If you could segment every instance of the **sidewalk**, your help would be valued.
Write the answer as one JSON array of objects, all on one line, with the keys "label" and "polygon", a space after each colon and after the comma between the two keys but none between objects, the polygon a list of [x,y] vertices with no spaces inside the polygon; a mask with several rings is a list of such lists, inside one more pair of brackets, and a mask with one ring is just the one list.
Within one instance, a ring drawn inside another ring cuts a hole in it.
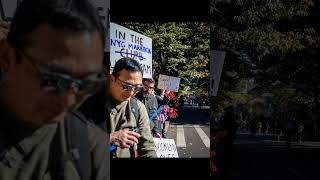
[{"label": "sidewalk", "polygon": [[[261,143],[272,144],[285,145],[286,141],[284,139],[284,135],[280,135],[280,140],[278,142],[277,137],[275,134],[271,133],[266,133],[264,134],[260,133],[256,133],[255,136],[252,136],[251,133],[241,130],[240,129],[237,133],[238,136],[235,144],[239,144],[250,143],[248,144]],[[318,141],[313,141],[307,140],[305,141],[300,142],[294,141],[293,140],[291,146],[309,147],[316,148],[320,148],[320,142]]]},{"label": "sidewalk", "polygon": [[185,103],[184,106],[186,108],[195,108],[206,109],[210,109],[210,106],[206,106],[204,105],[200,106],[197,104],[193,104]]}]

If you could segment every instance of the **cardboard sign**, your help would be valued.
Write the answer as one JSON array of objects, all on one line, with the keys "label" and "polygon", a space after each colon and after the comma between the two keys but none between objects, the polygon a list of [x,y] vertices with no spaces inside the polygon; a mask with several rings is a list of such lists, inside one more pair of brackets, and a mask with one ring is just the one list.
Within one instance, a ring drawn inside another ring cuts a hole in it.
[{"label": "cardboard sign", "polygon": [[179,88],[180,80],[180,78],[164,75],[160,74],[159,77],[158,85],[157,87],[158,89],[167,90],[175,92],[178,92]]},{"label": "cardboard sign", "polygon": [[153,138],[155,144],[155,148],[157,155],[158,158],[178,158],[178,154],[177,149],[175,143],[173,139],[157,138]]},{"label": "cardboard sign", "polygon": [[211,96],[215,96],[217,95],[220,79],[223,67],[225,55],[225,52],[223,51],[212,50],[210,56],[210,94]]},{"label": "cardboard sign", "polygon": [[120,59],[124,57],[128,57],[137,60],[140,64],[143,70],[143,78],[152,78],[152,39],[146,36],[114,23],[110,23],[110,60],[111,66],[110,73],[111,73],[116,62]]}]

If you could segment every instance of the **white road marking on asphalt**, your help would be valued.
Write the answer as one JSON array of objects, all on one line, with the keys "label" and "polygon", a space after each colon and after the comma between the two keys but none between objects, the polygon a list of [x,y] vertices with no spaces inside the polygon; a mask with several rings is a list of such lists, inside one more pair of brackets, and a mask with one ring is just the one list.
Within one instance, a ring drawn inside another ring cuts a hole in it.
[{"label": "white road marking on asphalt", "polygon": [[207,148],[210,148],[210,140],[209,138],[205,133],[199,126],[200,125],[194,125],[194,127],[196,130],[201,139]]},{"label": "white road marking on asphalt", "polygon": [[184,133],[183,125],[177,125],[177,145],[175,146],[180,147],[186,147],[186,145]]}]

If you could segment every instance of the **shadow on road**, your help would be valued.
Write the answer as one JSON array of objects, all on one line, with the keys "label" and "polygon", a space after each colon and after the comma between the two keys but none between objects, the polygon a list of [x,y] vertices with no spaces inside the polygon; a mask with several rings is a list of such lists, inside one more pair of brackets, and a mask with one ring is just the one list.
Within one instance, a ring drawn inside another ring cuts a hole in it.
[{"label": "shadow on road", "polygon": [[210,117],[210,108],[202,106],[201,108],[198,106],[185,105],[183,112],[182,118],[180,117],[172,121],[171,120],[171,124],[176,125],[200,125],[209,126],[210,124],[209,115]]},{"label": "shadow on road", "polygon": [[284,141],[280,141],[280,142],[269,139],[269,140],[264,137],[252,137],[245,135],[238,135],[235,143],[233,149],[230,171],[230,179],[233,180],[243,179],[248,180],[270,180],[268,179],[277,180],[318,180],[319,178],[320,147],[318,142],[314,142],[294,143],[290,149],[286,149]]}]

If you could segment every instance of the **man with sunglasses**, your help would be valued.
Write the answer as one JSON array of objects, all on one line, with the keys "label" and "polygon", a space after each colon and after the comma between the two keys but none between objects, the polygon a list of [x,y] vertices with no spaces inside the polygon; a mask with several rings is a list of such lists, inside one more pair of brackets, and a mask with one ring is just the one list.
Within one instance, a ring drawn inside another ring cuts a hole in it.
[{"label": "man with sunglasses", "polygon": [[[81,115],[75,111],[86,99],[101,89],[106,83],[106,74],[103,68],[104,30],[95,8],[86,0],[24,0],[18,7],[10,25],[7,39],[0,39],[0,115],[1,119],[0,132],[0,180],[15,179],[21,180],[42,179],[70,179],[74,180],[109,179],[109,155],[107,150],[109,138],[107,134],[94,125],[86,121]],[[73,134],[69,132],[74,132],[78,137],[77,144],[73,141],[68,141]],[[88,163],[80,163],[85,157]]]},{"label": "man with sunglasses", "polygon": [[[144,103],[144,104],[147,109],[149,119],[155,112],[156,112],[158,107],[158,103],[156,98],[153,92],[154,88],[154,83],[153,79],[145,79],[144,78],[143,83],[144,87],[142,92],[141,90],[135,97],[139,100]],[[150,127],[153,137],[159,138],[161,137],[160,133],[160,129],[159,125],[160,125],[158,116],[155,116],[150,122]]]},{"label": "man with sunglasses", "polygon": [[[147,124],[148,118],[148,114],[144,104],[134,98],[137,92],[141,91],[143,88],[142,80],[143,72],[138,62],[130,58],[122,58],[116,62],[112,73],[110,76],[110,89],[108,94],[112,99],[107,100],[106,107],[110,115],[110,119],[107,120],[107,124],[110,135],[110,143],[120,148],[113,151],[111,156],[119,158],[139,157],[156,157],[154,146],[153,138],[151,134],[150,128]],[[132,101],[136,101],[137,105],[137,109],[131,109]],[[138,111],[139,116],[137,120],[136,118],[133,111]],[[138,129],[138,131],[133,131],[133,129]],[[136,145],[138,149],[133,149]]]}]

